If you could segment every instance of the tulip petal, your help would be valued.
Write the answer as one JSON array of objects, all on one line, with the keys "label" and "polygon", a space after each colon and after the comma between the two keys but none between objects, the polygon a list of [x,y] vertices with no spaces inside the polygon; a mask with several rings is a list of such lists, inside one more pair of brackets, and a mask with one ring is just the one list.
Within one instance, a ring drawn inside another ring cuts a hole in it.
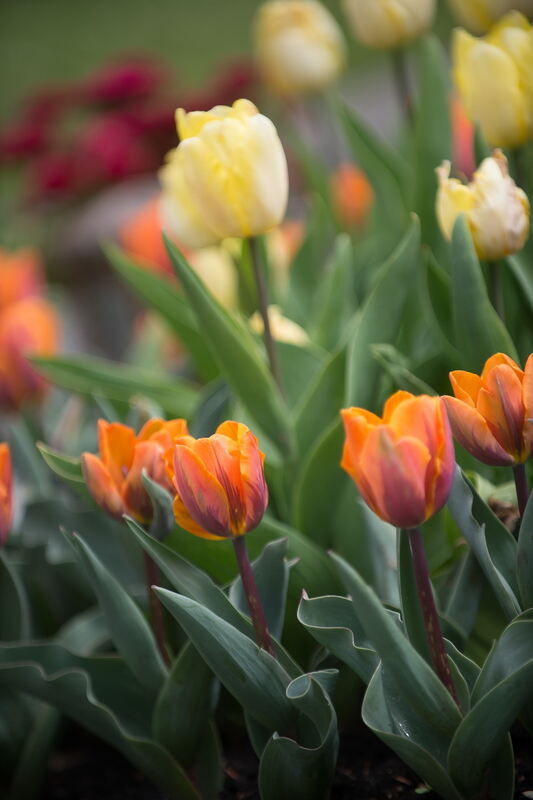
[{"label": "tulip petal", "polygon": [[509,466],[513,465],[513,459],[494,437],[485,420],[477,409],[473,408],[454,397],[444,395],[443,399],[445,403],[452,431],[454,436],[462,446],[476,458],[482,462],[494,466]]},{"label": "tulip petal", "polygon": [[83,453],[81,457],[81,463],[84,479],[91,495],[97,504],[107,513],[115,519],[120,520],[126,511],[122,498],[115,484],[107,467],[100,458],[91,453]]},{"label": "tulip petal", "polygon": [[503,353],[497,353],[490,357],[489,357],[485,363],[481,376],[481,381],[484,382],[492,370],[496,367],[501,365],[505,365],[512,369],[520,381],[523,379],[523,372],[512,358]]},{"label": "tulip petal", "polygon": [[341,465],[357,482],[360,472],[359,464],[361,452],[369,432],[374,427],[382,424],[381,418],[365,409],[354,407],[340,411],[343,420],[346,436]]},{"label": "tulip petal", "polygon": [[502,364],[491,369],[484,380],[478,396],[477,409],[485,419],[492,434],[502,447],[518,461],[522,461],[524,445],[522,434],[524,419],[524,408],[522,398],[522,385],[514,370],[506,364]]},{"label": "tulip petal", "polygon": [[400,405],[406,401],[414,398],[414,394],[403,390],[399,390],[389,397],[385,403],[383,410],[383,423],[389,423],[392,415],[396,407]]},{"label": "tulip petal", "polygon": [[524,441],[531,451],[533,451],[533,353],[528,358],[525,366],[522,390],[523,392],[523,402],[525,411],[524,426]]},{"label": "tulip petal", "polygon": [[180,496],[176,495],[173,501],[173,513],[176,521],[179,526],[188,532],[198,537],[210,540],[222,541],[228,537],[226,536],[218,536],[210,533],[203,528],[196,522],[192,518],[187,509]]},{"label": "tulip petal", "polygon": [[479,390],[481,386],[481,378],[474,373],[461,370],[457,370],[449,373],[449,377],[455,397],[474,408],[476,403]]},{"label": "tulip petal", "polygon": [[11,529],[12,519],[12,468],[10,450],[7,443],[3,442],[0,445],[0,547],[6,543]]},{"label": "tulip petal", "polygon": [[135,440],[135,434],[132,428],[120,423],[110,423],[102,419],[98,419],[98,437],[100,457],[107,468],[115,486],[120,487],[125,479],[131,466],[133,459]]},{"label": "tulip petal", "polygon": [[224,537],[231,536],[231,518],[229,506],[225,491],[215,476],[209,471],[196,453],[187,446],[178,444],[174,451],[174,475],[175,485],[185,507],[193,519],[204,529],[212,534]]},{"label": "tulip petal", "polygon": [[149,522],[153,516],[153,508],[151,499],[143,484],[142,477],[143,469],[151,479],[167,488],[169,483],[166,477],[162,449],[155,441],[143,441],[136,444],[134,448],[133,460],[121,492],[125,508],[130,515],[141,523]]}]

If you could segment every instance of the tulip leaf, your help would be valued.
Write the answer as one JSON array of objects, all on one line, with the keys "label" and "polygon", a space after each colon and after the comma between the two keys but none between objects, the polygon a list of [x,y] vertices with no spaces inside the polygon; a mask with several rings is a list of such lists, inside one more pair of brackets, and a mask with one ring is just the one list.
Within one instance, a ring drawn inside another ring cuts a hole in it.
[{"label": "tulip leaf", "polygon": [[203,380],[210,380],[218,375],[218,369],[207,347],[197,324],[195,316],[175,282],[137,264],[116,245],[110,244],[104,248],[107,257],[114,268],[126,282],[142,299],[146,303],[163,317],[187,348]]},{"label": "tulip leaf", "polygon": [[419,94],[415,120],[416,171],[415,176],[415,207],[421,221],[422,241],[430,244],[439,234],[435,212],[435,198],[437,190],[437,180],[435,170],[443,160],[450,160],[452,156],[451,127],[449,108],[450,87],[449,74],[449,67],[443,45],[435,35],[425,35],[416,44],[416,61],[419,80]]},{"label": "tulip leaf", "polygon": [[[16,766],[11,782],[7,800],[38,800],[42,795],[43,783],[46,773],[51,750],[54,745],[60,724],[60,716],[55,708],[34,700],[32,704],[34,707],[33,716],[18,756]],[[3,718],[6,712],[3,707]],[[5,750],[1,751],[5,758]]]},{"label": "tulip leaf", "polygon": [[314,286],[314,295],[313,318],[310,327],[312,340],[329,351],[335,348],[341,339],[346,326],[353,313],[355,304],[354,283],[354,258],[352,241],[346,232],[338,235],[335,241],[333,253],[320,283]]},{"label": "tulip leaf", "polygon": [[408,639],[428,664],[431,664],[431,656],[423,617],[418,594],[412,555],[410,547],[408,532],[404,530],[398,529],[397,534],[397,554],[402,618]]},{"label": "tulip leaf", "polygon": [[473,551],[468,551],[455,577],[448,590],[445,611],[445,615],[453,621],[455,625],[459,627],[464,641],[466,642],[473,630],[478,612],[483,584],[483,574]]},{"label": "tulip leaf", "polygon": [[52,471],[64,480],[77,484],[84,484],[84,479],[81,466],[81,460],[63,453],[41,442],[37,442],[37,447],[43,458]]},{"label": "tulip leaf", "polygon": [[[473,691],[471,711],[465,717],[456,731],[449,753],[449,768],[455,782],[467,797],[480,791],[488,777],[487,773],[498,750],[504,746],[509,729],[528,699],[533,696],[533,611],[529,610],[511,622],[496,643],[484,664]],[[500,800],[510,800],[512,795],[512,781],[508,792],[495,795]]]},{"label": "tulip leaf", "polygon": [[[491,586],[506,617],[510,620],[520,613],[520,606],[512,586],[516,580],[517,575],[513,574],[516,556],[516,545],[510,533],[504,528],[499,535],[494,535],[492,527],[487,526],[484,522],[480,525],[474,515],[473,503],[475,495],[473,488],[465,480],[459,467],[457,466],[451,493],[447,502],[447,506],[459,529],[469,544],[478,561],[480,567]],[[479,506],[483,505],[480,500]]]},{"label": "tulip leaf", "polygon": [[30,634],[30,609],[24,585],[15,567],[11,562],[7,552],[0,547],[0,610],[0,641],[9,641],[27,638]]},{"label": "tulip leaf", "polygon": [[181,768],[168,752],[151,738],[149,727],[151,707],[146,694],[122,659],[115,656],[82,657],[74,655],[61,645],[60,644],[0,645],[0,684],[28,693],[52,705],[113,746],[161,787],[172,800],[199,800],[197,792]]},{"label": "tulip leaf", "polygon": [[[290,567],[285,557],[287,549],[287,538],[267,543],[258,558],[251,563],[263,607],[269,631],[277,640],[281,638],[285,616],[285,611]],[[246,616],[250,615],[248,604],[240,576],[238,576],[230,588],[229,597],[232,603]]]},{"label": "tulip leaf", "polygon": [[503,352],[518,361],[515,347],[502,321],[490,302],[482,272],[465,216],[461,214],[455,223],[452,239],[452,305],[454,336],[454,345],[463,357],[462,367],[479,374],[486,360],[496,352]]},{"label": "tulip leaf", "polygon": [[432,395],[436,394],[435,390],[418,377],[409,369],[408,360],[394,346],[387,344],[371,345],[371,350],[376,360],[381,366],[386,374],[388,374],[396,388],[411,392],[415,394],[427,394]]},{"label": "tulip leaf", "polygon": [[32,357],[31,361],[42,374],[52,382],[62,387],[86,396],[91,396],[98,393],[110,400],[129,402],[136,397],[145,397],[156,402],[166,413],[175,417],[189,417],[195,408],[198,398],[198,389],[185,379],[170,379],[164,374],[87,355],[82,356]]},{"label": "tulip leaf", "polygon": [[152,632],[142,613],[135,603],[126,589],[119,583],[94,554],[87,543],[75,534],[68,537],[80,560],[86,568],[113,641],[117,649],[132,672],[147,691],[154,695],[159,691],[167,673]]},{"label": "tulip leaf", "polygon": [[336,716],[333,706],[321,682],[322,674],[311,673],[297,678],[290,683],[286,690],[287,698],[298,711],[302,719],[298,729],[306,734],[302,742],[275,733],[267,743],[261,757],[259,772],[259,789],[262,800],[321,800],[329,797],[337,757],[338,739]]},{"label": "tulip leaf", "polygon": [[180,252],[167,238],[166,245],[177,275],[201,325],[203,335],[228,382],[250,414],[264,431],[280,448],[286,454],[293,449],[293,434],[289,424],[286,406],[251,333],[242,325],[238,324],[210,293]]},{"label": "tulip leaf", "polygon": [[287,405],[292,409],[300,400],[302,393],[302,387],[306,386],[313,382],[326,354],[319,348],[311,343],[300,345],[288,342],[277,342],[277,348],[282,379],[283,390]]},{"label": "tulip leaf", "polygon": [[525,262],[523,256],[516,254],[506,258],[505,262],[509,270],[513,276],[523,297],[526,299],[530,309],[530,313],[533,313],[533,283],[530,266]]},{"label": "tulip leaf", "polygon": [[226,688],[252,717],[272,732],[283,732],[292,726],[295,714],[285,695],[285,690],[290,682],[289,676],[278,661],[259,647],[247,636],[205,607],[193,600],[165,589],[157,588],[157,593],[164,605],[180,624],[208,665]]},{"label": "tulip leaf", "polygon": [[525,609],[533,607],[533,492],[531,492],[524,514],[521,521],[517,549],[517,567],[518,583],[522,604]]}]

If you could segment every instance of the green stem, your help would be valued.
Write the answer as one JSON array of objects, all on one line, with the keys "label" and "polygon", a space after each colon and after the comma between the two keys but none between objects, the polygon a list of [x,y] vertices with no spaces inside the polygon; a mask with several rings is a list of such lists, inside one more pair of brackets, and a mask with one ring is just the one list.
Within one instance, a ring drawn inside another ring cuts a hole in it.
[{"label": "green stem", "polygon": [[272,334],[268,312],[268,292],[262,263],[259,250],[259,243],[256,237],[250,237],[249,242],[253,269],[257,292],[257,299],[260,313],[263,321],[264,333],[264,341],[271,372],[281,392],[283,392],[280,370],[277,351]]},{"label": "green stem", "polygon": [[404,48],[395,48],[391,53],[393,78],[396,92],[402,113],[405,117],[409,127],[412,127],[414,119],[412,100],[407,67],[407,61]]},{"label": "green stem", "polygon": [[258,645],[275,658],[275,655],[264,612],[255,578],[250,562],[248,554],[244,534],[233,538],[233,542],[236,558],[254,629]]},{"label": "green stem", "polygon": [[497,261],[488,261],[491,301],[499,317],[505,322],[505,308],[501,275],[500,263]]},{"label": "green stem", "polygon": [[409,539],[419,600],[425,627],[427,639],[433,664],[434,670],[457,704],[459,704],[444,643],[439,617],[434,600],[422,535],[420,528],[413,528],[408,530]]},{"label": "green stem", "polygon": [[152,586],[157,585],[160,581],[159,569],[151,557],[145,551],[144,557],[146,589],[149,605],[151,625],[158,648],[162,658],[167,667],[170,667],[171,663],[170,657],[166,645],[165,628],[164,621],[163,608],[159,599],[152,589]]},{"label": "green stem", "polygon": [[513,472],[516,490],[517,499],[520,517],[523,518],[528,501],[529,495],[529,490],[525,464],[518,464],[513,467]]}]

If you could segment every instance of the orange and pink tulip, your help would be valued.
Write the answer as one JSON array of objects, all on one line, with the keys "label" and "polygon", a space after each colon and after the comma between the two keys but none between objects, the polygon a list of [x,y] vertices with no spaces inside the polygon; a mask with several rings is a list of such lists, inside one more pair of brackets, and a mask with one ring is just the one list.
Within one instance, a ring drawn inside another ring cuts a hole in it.
[{"label": "orange and pink tulip", "polygon": [[334,210],[342,227],[348,230],[361,229],[367,224],[374,201],[374,193],[372,187],[363,171],[355,165],[349,162],[343,162],[332,174],[330,180],[330,188]]},{"label": "orange and pink tulip", "polygon": [[8,443],[0,442],[0,546],[4,545],[8,539],[12,524],[12,467],[10,450]]},{"label": "orange and pink tulip", "polygon": [[177,494],[174,501],[174,512],[177,523],[183,528],[193,534],[203,538],[216,540],[241,536],[258,526],[268,505],[268,492],[263,469],[264,456],[258,447],[257,439],[245,425],[229,420],[220,425],[211,437],[196,439],[188,435],[178,441],[168,462]]},{"label": "orange and pink tulip", "polygon": [[87,452],[82,454],[82,469],[87,486],[94,500],[107,514],[116,519],[121,519],[125,513],[142,523],[149,523],[153,516],[152,502],[142,480],[143,469],[149,477],[169,491],[172,487],[166,471],[164,456],[176,440],[188,434],[187,423],[182,419],[166,421],[157,418],[148,421],[137,436],[129,426],[118,423],[110,423],[102,419],[98,421],[99,456]]},{"label": "orange and pink tulip", "polygon": [[524,371],[506,354],[497,353],[487,360],[480,375],[461,370],[450,372],[450,379],[455,397],[445,395],[444,400],[454,436],[461,445],[481,462],[495,466],[513,466],[523,463],[530,457],[533,450],[533,353],[529,356]]},{"label": "orange and pink tulip", "polygon": [[342,413],[346,437],[341,465],[354,481],[364,500],[380,518],[399,528],[416,528],[438,511],[445,503],[451,490],[455,461],[452,436],[444,405],[440,398],[425,395],[417,396],[399,390],[386,401],[382,418],[367,410],[360,408],[343,409]]},{"label": "orange and pink tulip", "polygon": [[37,295],[42,291],[44,282],[42,267],[38,253],[31,248],[23,248],[10,252],[0,248],[0,312],[19,300]]}]

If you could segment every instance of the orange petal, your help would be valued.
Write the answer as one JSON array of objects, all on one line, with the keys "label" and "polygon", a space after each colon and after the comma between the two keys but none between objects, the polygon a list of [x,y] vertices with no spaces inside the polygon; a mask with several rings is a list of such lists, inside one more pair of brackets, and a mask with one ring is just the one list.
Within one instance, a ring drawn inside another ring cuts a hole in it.
[{"label": "orange petal", "polygon": [[133,429],[120,423],[110,423],[100,418],[98,422],[98,436],[100,456],[116,486],[119,487],[125,479],[132,464],[135,441],[135,435]]},{"label": "orange petal", "polygon": [[503,365],[509,366],[521,381],[523,377],[523,372],[513,359],[502,353],[497,353],[489,358],[485,363],[481,376],[482,382],[485,382],[486,378],[495,367]]},{"label": "orange petal", "polygon": [[177,524],[186,531],[195,535],[201,538],[220,541],[228,537],[225,536],[219,536],[209,533],[193,520],[179,495],[175,495],[173,502],[173,511]]},{"label": "orange petal", "polygon": [[206,467],[195,451],[184,445],[176,445],[174,452],[174,476],[175,486],[189,514],[197,525],[212,534],[223,537],[230,536],[232,531],[230,510],[226,493],[217,479]]},{"label": "orange petal", "polygon": [[120,493],[115,485],[107,467],[100,458],[90,453],[83,453],[81,457],[82,470],[87,487],[95,502],[108,514],[114,518],[120,520],[122,516],[126,511]]},{"label": "orange petal", "polygon": [[385,403],[383,411],[383,422],[388,423],[395,409],[406,401],[414,398],[413,394],[407,391],[399,390],[389,397]]},{"label": "orange petal", "polygon": [[244,502],[244,518],[242,522],[243,532],[247,532],[256,528],[263,516],[268,505],[268,490],[265,479],[263,465],[263,455],[259,449],[256,438],[248,429],[242,436],[240,442],[240,469]]},{"label": "orange petal", "polygon": [[494,466],[509,466],[513,464],[513,458],[502,447],[492,434],[485,420],[478,411],[465,403],[451,396],[445,396],[442,398],[445,403],[451,427],[453,434],[460,444],[477,459],[484,463]]},{"label": "orange petal", "polygon": [[481,379],[477,374],[461,370],[457,370],[449,373],[449,377],[455,397],[473,407],[475,406],[479,390],[481,386]]},{"label": "orange petal", "polygon": [[524,438],[524,442],[529,448],[529,452],[533,451],[533,353],[528,358],[525,366],[522,390],[525,413],[523,434]]},{"label": "orange petal", "polygon": [[0,445],[0,546],[4,545],[8,538],[11,529],[12,521],[12,467],[10,450],[7,443],[3,442]]},{"label": "orange petal", "polygon": [[150,497],[143,484],[142,473],[144,469],[148,476],[158,483],[163,483],[164,487],[168,489],[168,482],[165,474],[162,448],[156,442],[150,441],[136,443],[134,450],[134,455],[132,464],[122,488],[122,498],[128,513],[137,520],[144,523],[151,520],[153,516],[153,507]]},{"label": "orange petal", "polygon": [[490,430],[494,437],[505,450],[517,461],[522,461],[524,448],[523,433],[525,411],[522,399],[522,384],[514,369],[506,364],[499,364],[491,369],[486,376],[478,396],[477,409],[485,419]]},{"label": "orange petal", "polygon": [[365,409],[353,407],[341,411],[346,436],[341,465],[352,477],[356,482],[359,471],[359,463],[361,452],[367,437],[371,429],[382,424],[381,418]]}]

